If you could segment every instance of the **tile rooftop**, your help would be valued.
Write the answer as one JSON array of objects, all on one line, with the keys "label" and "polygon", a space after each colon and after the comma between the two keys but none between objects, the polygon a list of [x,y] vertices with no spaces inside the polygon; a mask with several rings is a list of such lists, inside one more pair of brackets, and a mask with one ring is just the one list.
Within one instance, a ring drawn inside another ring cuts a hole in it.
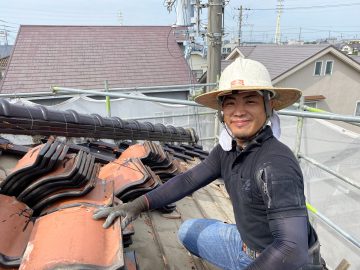
[{"label": "tile rooftop", "polygon": [[4,79],[0,85],[0,93],[34,92],[49,91],[50,86],[59,86],[86,89],[104,89],[104,80],[107,80],[110,88],[114,88],[167,85],[188,84],[196,81],[189,68],[170,26],[43,26],[21,25],[11,58],[8,64],[8,69]]},{"label": "tile rooftop", "polygon": [[[135,144],[126,140],[116,144],[104,143],[100,141],[91,143],[95,153],[97,148],[102,150],[102,154],[112,156],[110,160],[102,164],[94,162],[94,157],[89,149],[90,144],[77,145],[64,142],[55,137],[44,137],[48,139],[17,154],[19,161],[7,178],[0,180],[0,197],[12,198],[31,212],[26,219],[32,218],[28,226],[28,240],[24,241],[22,251],[26,250],[19,269],[84,269],[88,267],[96,269],[121,269],[124,264],[130,269],[157,269],[158,259],[169,260],[164,257],[154,258],[154,267],[142,267],[152,251],[143,252],[136,248],[146,237],[142,239],[143,234],[149,233],[149,229],[141,228],[142,218],[124,232],[120,231],[119,220],[110,230],[103,230],[102,225],[103,221],[92,221],[92,213],[95,208],[120,203],[118,198],[113,196],[117,194],[115,181],[119,180],[123,181],[143,182],[133,186],[132,190],[121,187],[124,201],[130,200],[153,189],[173,176],[188,169],[200,157],[209,154],[198,145],[176,145],[169,143],[165,145],[148,141]],[[82,182],[87,172],[93,172],[92,188],[85,194],[73,194],[75,186],[70,189],[68,185],[73,181]],[[170,222],[178,220],[181,215],[177,211],[177,204],[171,204],[158,210],[168,217]],[[3,156],[13,154],[12,149],[17,148],[10,141],[0,140],[5,147],[1,148]],[[200,261],[189,255],[179,245],[180,258],[195,261]],[[12,107],[5,104],[0,110],[12,120]],[[0,202],[0,212],[9,209],[8,202]],[[176,234],[172,233],[167,245],[176,243]],[[16,238],[9,235],[8,244],[14,248]],[[22,179],[21,185],[13,188],[17,181],[10,181],[9,178]],[[179,254],[166,254],[173,265],[178,266],[172,257]],[[1,226],[5,223],[0,223],[0,237],[4,237],[5,228]],[[18,198],[6,196],[7,191],[14,192]],[[56,197],[61,193],[75,195],[73,197]],[[118,170],[109,169],[111,164],[117,166]],[[32,208],[27,207],[21,200],[26,200]],[[42,170],[51,163],[50,171]],[[154,219],[153,229],[159,230]],[[176,134],[177,128],[171,128],[172,134]],[[20,265],[21,252],[16,264]],[[0,269],[4,266],[4,262],[0,260]],[[0,241],[0,253],[2,245],[6,242]],[[68,167],[64,172],[58,169]],[[71,176],[71,182],[64,176]],[[40,197],[40,205],[35,201]],[[29,194],[35,195],[29,200]],[[207,269],[216,269],[210,265]],[[31,178],[25,181],[27,175]],[[56,186],[54,191],[48,191]],[[151,248],[154,252],[157,248]],[[194,263],[184,263],[189,265]]]}]

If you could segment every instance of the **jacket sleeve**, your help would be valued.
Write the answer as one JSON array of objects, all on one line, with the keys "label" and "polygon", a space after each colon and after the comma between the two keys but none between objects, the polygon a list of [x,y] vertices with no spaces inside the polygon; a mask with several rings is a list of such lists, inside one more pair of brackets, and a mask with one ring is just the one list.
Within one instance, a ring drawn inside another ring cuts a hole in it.
[{"label": "jacket sleeve", "polygon": [[279,155],[273,152],[271,160],[265,162],[258,168],[256,177],[257,186],[265,205],[270,231],[274,239],[272,243],[264,249],[260,255],[247,269],[256,270],[262,269],[293,270],[297,269],[307,263],[308,259],[308,221],[306,208],[302,173],[298,163],[294,157],[290,155]]},{"label": "jacket sleeve", "polygon": [[220,162],[220,147],[215,147],[209,154],[209,156],[203,161],[191,169],[185,172],[174,177],[159,187],[150,192],[145,195],[149,203],[149,209],[155,209],[160,208],[170,203],[177,201],[190,194],[202,187],[208,184],[219,177],[221,173]]},{"label": "jacket sleeve", "polygon": [[254,261],[254,262],[245,269],[249,270],[266,270],[270,269],[285,270],[295,270],[308,263],[308,248],[307,225],[307,218],[303,216],[299,217],[290,217],[274,219],[269,222],[271,232],[274,238],[273,243],[266,248]]}]

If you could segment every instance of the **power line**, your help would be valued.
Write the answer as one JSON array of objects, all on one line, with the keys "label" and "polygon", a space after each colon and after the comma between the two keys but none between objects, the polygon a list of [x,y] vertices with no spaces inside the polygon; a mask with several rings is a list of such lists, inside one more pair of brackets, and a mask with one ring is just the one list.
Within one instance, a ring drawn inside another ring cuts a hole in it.
[{"label": "power line", "polygon": [[[359,1],[358,3],[339,4],[327,5],[308,6],[296,7],[284,7],[283,10],[293,10],[308,9],[325,8],[345,7],[352,6],[356,6],[360,5]],[[257,9],[251,9],[249,10],[256,11],[275,11],[278,9],[276,8],[259,8]]]},{"label": "power line", "polygon": [[20,25],[17,23],[15,23],[7,21],[0,19],[0,22],[11,24]]}]

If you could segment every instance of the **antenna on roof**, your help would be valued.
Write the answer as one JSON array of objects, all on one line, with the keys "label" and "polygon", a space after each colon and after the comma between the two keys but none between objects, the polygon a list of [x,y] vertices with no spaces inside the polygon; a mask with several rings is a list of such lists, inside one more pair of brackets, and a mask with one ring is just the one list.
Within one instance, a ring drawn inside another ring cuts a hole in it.
[{"label": "antenna on roof", "polygon": [[277,14],[276,29],[274,41],[276,44],[280,44],[281,42],[281,37],[280,20],[283,9],[283,1],[285,0],[278,0],[277,9]]}]

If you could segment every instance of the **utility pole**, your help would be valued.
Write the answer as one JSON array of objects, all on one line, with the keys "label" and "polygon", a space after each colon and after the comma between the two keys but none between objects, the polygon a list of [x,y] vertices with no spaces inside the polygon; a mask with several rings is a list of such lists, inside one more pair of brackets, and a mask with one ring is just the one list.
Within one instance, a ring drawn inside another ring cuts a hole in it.
[{"label": "utility pole", "polygon": [[277,9],[277,14],[276,29],[274,41],[276,44],[280,44],[281,42],[281,35],[280,22],[283,6],[283,0],[278,0]]},{"label": "utility pole", "polygon": [[301,39],[302,29],[300,26],[299,32],[299,36],[298,40],[300,43]]},{"label": "utility pole", "polygon": [[242,34],[242,28],[243,12],[243,6],[241,5],[239,9],[239,19],[238,34],[238,46],[242,45],[241,44]]},{"label": "utility pole", "polygon": [[200,0],[196,0],[196,5],[195,3],[196,9],[196,32],[197,36],[199,36],[200,30],[200,12],[201,8],[200,10],[201,5]]},{"label": "utility pole", "polygon": [[[208,0],[208,23],[207,44],[208,48],[207,61],[207,83],[217,83],[221,73],[221,52],[223,27],[222,23],[223,13],[223,0]],[[214,87],[208,87],[207,91],[209,91]]]}]

